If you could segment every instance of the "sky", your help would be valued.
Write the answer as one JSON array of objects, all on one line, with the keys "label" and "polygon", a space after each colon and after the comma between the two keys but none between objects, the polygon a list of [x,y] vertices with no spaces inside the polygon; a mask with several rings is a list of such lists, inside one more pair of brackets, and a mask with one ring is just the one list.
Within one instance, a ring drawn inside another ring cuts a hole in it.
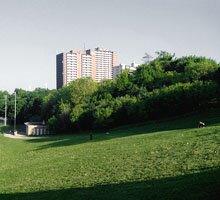
[{"label": "sky", "polygon": [[219,63],[220,59],[220,0],[82,0],[0,0],[0,90],[6,90],[12,93],[15,88],[22,88],[26,90],[31,90],[37,87],[52,89],[56,87],[56,54],[64,51],[75,50],[88,49],[92,49],[96,47],[103,47],[107,49],[117,51],[118,63],[130,64],[133,60],[137,63],[142,63],[144,54],[147,53],[154,57],[156,51],[167,51],[174,54],[178,57],[192,55],[203,56],[214,59]]}]

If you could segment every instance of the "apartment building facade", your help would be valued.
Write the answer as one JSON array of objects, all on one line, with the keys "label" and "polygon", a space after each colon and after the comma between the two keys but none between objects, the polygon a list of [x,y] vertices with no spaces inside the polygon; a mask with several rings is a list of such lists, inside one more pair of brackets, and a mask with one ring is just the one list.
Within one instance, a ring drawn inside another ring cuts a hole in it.
[{"label": "apartment building facade", "polygon": [[65,52],[61,53],[56,56],[56,71],[57,89],[63,86],[64,85],[66,85],[70,82],[79,78],[88,77],[89,77],[98,82],[99,82],[106,79],[112,79],[113,77],[113,67],[116,66],[116,52],[105,49],[99,48],[95,48],[94,50],[90,49],[83,51],[75,51]]},{"label": "apartment building facade", "polygon": [[118,74],[122,73],[123,70],[127,69],[131,72],[135,71],[136,69],[136,68],[140,65],[134,62],[136,61],[134,61],[129,65],[121,64],[113,67],[113,78],[115,78]]}]

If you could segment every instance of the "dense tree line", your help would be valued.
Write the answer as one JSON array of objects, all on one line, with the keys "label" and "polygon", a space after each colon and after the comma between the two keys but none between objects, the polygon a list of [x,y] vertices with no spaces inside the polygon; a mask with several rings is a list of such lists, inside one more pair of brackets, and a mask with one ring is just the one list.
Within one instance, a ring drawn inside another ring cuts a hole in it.
[{"label": "dense tree line", "polygon": [[[19,124],[28,121],[40,121],[45,120],[48,124],[51,130],[58,132],[64,132],[78,130],[106,129],[124,124],[133,123],[179,115],[187,112],[198,111],[207,107],[219,105],[220,99],[220,65],[213,60],[203,57],[191,56],[176,58],[175,55],[165,52],[157,52],[157,58],[140,66],[132,73],[126,70],[114,79],[97,83],[90,79],[79,79],[70,83],[69,85],[57,90],[36,89],[31,92],[20,89],[16,89],[17,97],[17,117]],[[4,95],[8,94],[8,116],[10,121],[13,122],[13,115],[14,111],[13,102],[13,95],[6,92],[0,92],[0,99],[4,99]],[[0,115],[4,116],[4,101],[0,100]]]}]

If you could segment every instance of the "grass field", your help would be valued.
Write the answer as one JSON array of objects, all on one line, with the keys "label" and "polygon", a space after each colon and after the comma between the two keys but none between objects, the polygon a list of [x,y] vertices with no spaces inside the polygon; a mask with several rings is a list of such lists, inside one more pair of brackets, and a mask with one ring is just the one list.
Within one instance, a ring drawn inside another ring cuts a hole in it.
[{"label": "grass field", "polygon": [[[37,137],[25,139],[15,139],[7,138],[0,134],[0,200],[11,199],[28,200],[43,199],[54,200],[63,199],[67,200],[74,199],[153,199],[220,199],[220,110],[212,110],[202,114],[191,115],[159,122],[151,122],[144,124],[126,126],[116,129],[110,131],[110,134],[100,133],[95,133],[92,141],[89,140],[89,136],[85,134],[44,137]],[[200,129],[196,128],[197,124],[200,119],[204,120],[208,124],[206,128]]]}]

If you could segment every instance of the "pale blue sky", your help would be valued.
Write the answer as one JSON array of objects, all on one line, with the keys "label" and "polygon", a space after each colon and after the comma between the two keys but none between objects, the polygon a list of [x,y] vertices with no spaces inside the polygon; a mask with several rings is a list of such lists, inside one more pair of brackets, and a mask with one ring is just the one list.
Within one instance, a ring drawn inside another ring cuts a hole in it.
[{"label": "pale blue sky", "polygon": [[220,62],[220,0],[82,0],[0,0],[0,68],[1,72],[0,85],[0,90],[7,90],[12,92],[16,87],[26,89],[38,87],[45,87],[45,83],[50,88],[55,88],[55,78],[56,74],[55,57],[57,53],[74,49],[83,49],[85,42],[86,48],[94,48],[100,46],[116,51],[118,55],[118,63],[130,63],[133,59],[138,63],[142,62],[145,51],[153,56],[155,51],[164,50],[174,53],[179,57],[185,55],[199,55],[212,58]]}]

